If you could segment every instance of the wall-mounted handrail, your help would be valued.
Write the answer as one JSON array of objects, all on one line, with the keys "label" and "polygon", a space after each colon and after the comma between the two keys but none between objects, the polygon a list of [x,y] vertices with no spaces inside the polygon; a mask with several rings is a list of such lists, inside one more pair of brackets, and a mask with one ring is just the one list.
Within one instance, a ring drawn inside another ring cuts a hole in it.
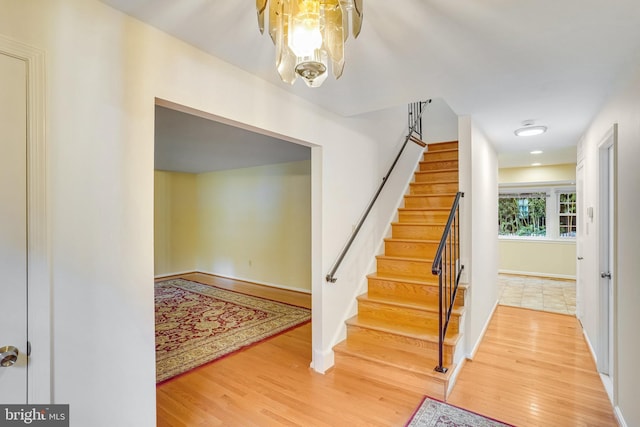
[{"label": "wall-mounted handrail", "polygon": [[[382,182],[372,198],[344,247],[325,278],[327,282],[334,283],[337,281],[336,273],[363,225],[396,165],[406,146],[409,141],[415,142],[423,146],[426,145],[421,141],[422,131],[422,115],[426,106],[433,100],[429,99],[430,100],[417,102],[409,105],[409,130],[403,144],[385,176],[383,177]],[[420,138],[415,138],[417,133]],[[413,122],[410,121],[413,117]]]},{"label": "wall-mounted handrail", "polygon": [[439,288],[439,356],[438,365],[435,370],[443,373],[447,371],[443,363],[444,343],[451,315],[453,311],[457,294],[461,274],[464,267],[460,262],[460,212],[459,207],[460,199],[464,197],[464,193],[458,192],[455,198],[436,253],[432,266],[432,274],[438,276]]}]

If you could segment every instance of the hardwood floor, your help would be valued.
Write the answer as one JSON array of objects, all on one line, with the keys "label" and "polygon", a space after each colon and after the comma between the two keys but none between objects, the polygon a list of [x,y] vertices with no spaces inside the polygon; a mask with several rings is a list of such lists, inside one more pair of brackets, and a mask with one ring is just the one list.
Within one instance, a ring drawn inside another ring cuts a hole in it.
[{"label": "hardwood floor", "polygon": [[[158,426],[402,426],[409,420],[423,397],[419,394],[379,384],[362,377],[344,372],[329,372],[325,375],[318,374],[309,368],[311,357],[311,325],[307,324],[166,382],[157,387],[157,416]],[[616,421],[575,317],[499,306],[474,361],[467,362],[449,399],[449,403],[520,426],[616,426]],[[281,290],[204,275],[182,277],[303,306],[310,307],[310,295]]]},{"label": "hardwood floor", "polygon": [[572,316],[506,306],[498,306],[483,340],[473,361],[467,361],[447,402],[518,426],[618,426],[613,411],[586,343],[578,320]]}]

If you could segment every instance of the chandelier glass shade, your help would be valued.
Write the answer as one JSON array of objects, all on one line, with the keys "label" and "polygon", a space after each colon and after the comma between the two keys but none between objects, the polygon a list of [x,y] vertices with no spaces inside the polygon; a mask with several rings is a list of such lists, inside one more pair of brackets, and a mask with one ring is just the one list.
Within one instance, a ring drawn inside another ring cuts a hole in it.
[{"label": "chandelier glass shade", "polygon": [[283,82],[293,84],[298,77],[302,78],[309,87],[319,87],[327,77],[330,62],[333,75],[337,79],[342,75],[344,68],[344,46],[349,34],[349,23],[351,23],[351,31],[355,39],[359,35],[362,25],[362,12],[363,0],[256,0],[259,31],[264,34],[266,15],[268,15],[268,32],[276,48],[276,68]]}]

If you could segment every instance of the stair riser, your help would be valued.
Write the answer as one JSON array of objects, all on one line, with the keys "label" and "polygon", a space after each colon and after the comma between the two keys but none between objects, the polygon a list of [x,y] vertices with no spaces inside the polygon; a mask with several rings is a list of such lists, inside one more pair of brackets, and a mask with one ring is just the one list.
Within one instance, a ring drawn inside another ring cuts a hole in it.
[{"label": "stair riser", "polygon": [[[424,328],[426,333],[430,333],[437,334],[439,329],[437,312],[433,312],[403,307],[380,304],[366,300],[358,300],[358,316],[363,319],[373,319],[396,323],[402,325],[409,325]],[[457,334],[459,331],[459,315],[452,314],[448,328],[448,334]]]},{"label": "stair riser", "polygon": [[392,367],[368,360],[359,358],[353,355],[335,352],[335,362],[337,372],[343,371],[353,375],[359,375],[390,386],[395,388],[399,388],[423,395],[424,394],[444,401],[446,397],[447,381],[437,380],[421,374]]},{"label": "stair riser", "polygon": [[449,212],[445,210],[400,210],[398,216],[399,222],[420,223],[425,223],[446,224],[447,220],[448,220]]},{"label": "stair riser", "polygon": [[431,152],[435,151],[444,150],[458,149],[458,141],[453,141],[449,142],[445,142],[432,144],[428,144],[427,151]]},{"label": "stair riser", "polygon": [[443,160],[458,160],[458,151],[430,151],[425,152],[423,157],[424,161]]},{"label": "stair riser", "polygon": [[453,203],[454,197],[452,196],[419,196],[415,197],[405,197],[405,208],[413,209],[416,208],[446,208],[450,209]]},{"label": "stair riser", "polygon": [[379,274],[408,277],[423,279],[427,279],[432,275],[431,270],[432,265],[431,262],[408,261],[402,260],[379,259],[377,261],[377,270]]},{"label": "stair riser", "polygon": [[385,241],[385,255],[389,256],[398,257],[424,258],[433,259],[438,246],[437,239],[432,242],[420,242],[398,241]]},{"label": "stair riser", "polygon": [[[368,295],[373,298],[382,298],[387,297],[396,298],[400,298],[407,301],[420,301],[437,306],[439,293],[438,280],[437,276],[431,276],[430,280],[432,284],[418,284],[407,282],[390,281],[370,278],[368,281]],[[465,291],[459,288],[456,298],[456,302],[455,307],[464,307]]]},{"label": "stair riser", "polygon": [[447,169],[458,169],[458,160],[440,160],[442,161],[430,162],[421,162],[419,168],[420,166],[420,171],[433,171]]},{"label": "stair riser", "polygon": [[[389,346],[393,348],[416,352],[423,354],[429,359],[438,360],[438,343],[419,339],[366,328],[358,326],[347,325],[347,334],[350,342],[374,343]],[[443,348],[444,365],[451,365],[454,359],[453,354],[455,350],[455,346],[445,344]]]},{"label": "stair riser", "polygon": [[444,225],[420,225],[412,224],[410,225],[401,223],[392,225],[392,238],[403,239],[430,240],[440,240],[444,230]]},{"label": "stair riser", "polygon": [[410,188],[410,194],[432,194],[455,193],[458,191],[458,183],[411,183]]},{"label": "stair riser", "polygon": [[436,171],[432,171],[430,172],[419,172],[415,173],[415,182],[430,182],[453,181],[458,181],[458,171],[444,171],[440,172]]}]

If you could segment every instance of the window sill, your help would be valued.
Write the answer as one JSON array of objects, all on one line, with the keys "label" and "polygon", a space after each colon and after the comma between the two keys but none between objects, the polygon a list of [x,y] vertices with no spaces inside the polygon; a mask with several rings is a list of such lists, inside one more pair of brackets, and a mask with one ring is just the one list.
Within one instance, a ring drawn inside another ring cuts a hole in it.
[{"label": "window sill", "polygon": [[559,243],[570,244],[575,244],[577,239],[572,237],[560,238],[541,237],[527,236],[498,236],[499,241],[510,241],[527,243],[544,243],[555,244]]}]

